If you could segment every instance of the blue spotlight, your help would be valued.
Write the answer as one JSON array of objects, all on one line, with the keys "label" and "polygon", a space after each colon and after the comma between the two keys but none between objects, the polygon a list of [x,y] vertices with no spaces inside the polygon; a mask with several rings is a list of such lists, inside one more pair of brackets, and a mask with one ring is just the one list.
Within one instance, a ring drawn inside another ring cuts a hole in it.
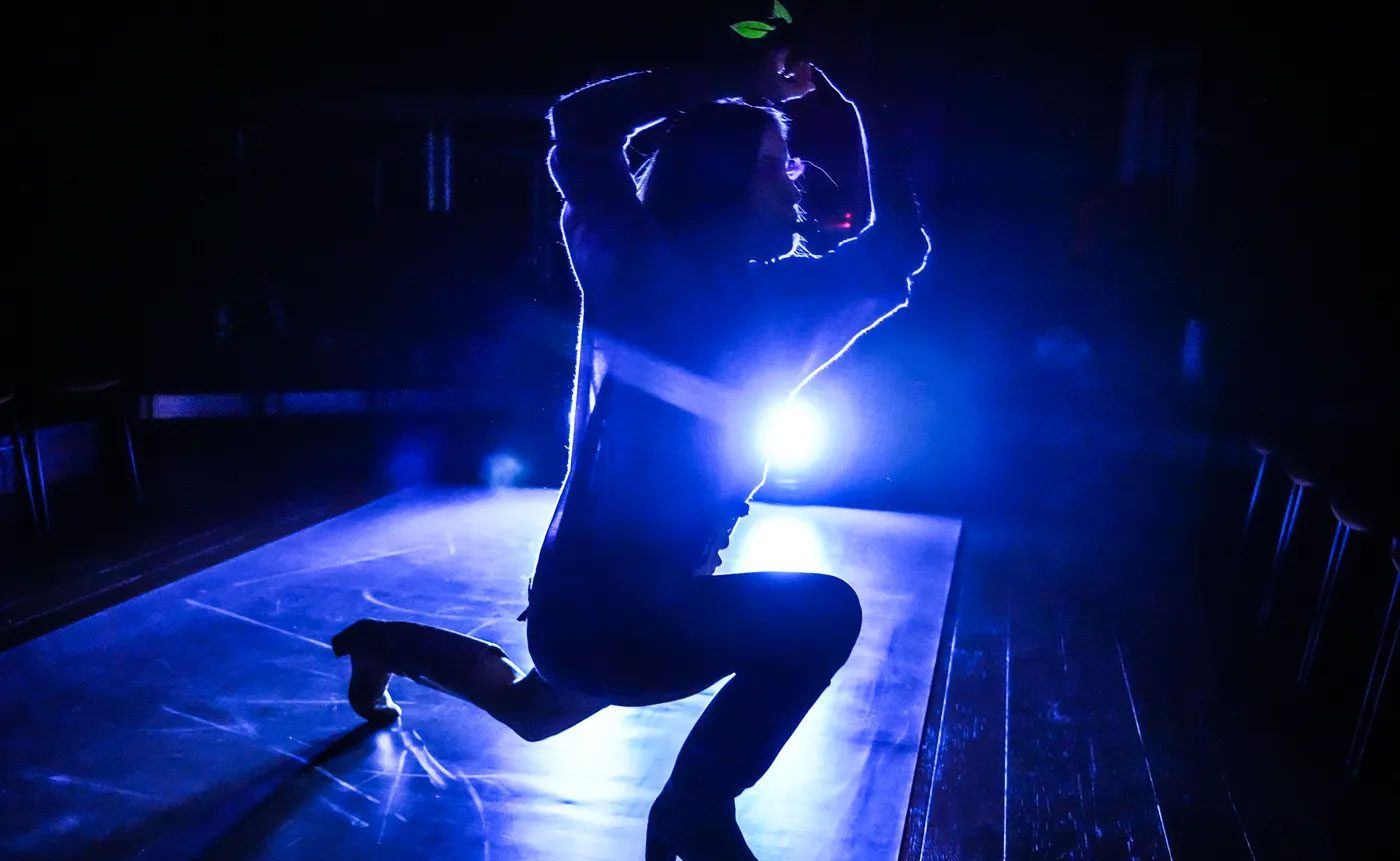
[{"label": "blue spotlight", "polygon": [[810,467],[824,450],[826,436],[824,424],[817,410],[808,402],[801,400],[787,400],[772,409],[765,418],[761,427],[761,449],[772,469],[784,473],[796,472]]}]

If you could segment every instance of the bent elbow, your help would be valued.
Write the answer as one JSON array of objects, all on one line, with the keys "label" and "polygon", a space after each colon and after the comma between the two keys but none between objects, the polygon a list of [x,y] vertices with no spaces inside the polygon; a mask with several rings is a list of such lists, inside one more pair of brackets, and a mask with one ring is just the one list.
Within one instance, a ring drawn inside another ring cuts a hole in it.
[{"label": "bent elbow", "polygon": [[904,244],[900,251],[901,259],[905,261],[908,267],[905,273],[907,277],[912,277],[922,274],[927,267],[932,251],[932,241],[927,229],[921,225],[915,224],[904,232]]},{"label": "bent elbow", "polygon": [[901,292],[907,291],[907,280],[921,273],[925,269],[931,247],[927,233],[922,227],[907,225],[885,225],[881,224],[871,229],[868,236],[861,239],[866,243],[865,252],[873,270],[883,279],[890,279],[897,282]]},{"label": "bent elbow", "polygon": [[627,92],[633,88],[630,83],[619,87],[613,85],[649,74],[641,71],[627,73],[591,82],[558,98],[546,114],[552,138],[555,142],[568,141],[594,141],[599,138],[610,138],[620,124],[625,124],[623,118],[629,112]]},{"label": "bent elbow", "polygon": [[568,145],[587,137],[587,127],[580,117],[578,106],[569,104],[570,96],[565,96],[554,104],[549,110],[546,116],[552,142],[557,146],[561,144]]}]

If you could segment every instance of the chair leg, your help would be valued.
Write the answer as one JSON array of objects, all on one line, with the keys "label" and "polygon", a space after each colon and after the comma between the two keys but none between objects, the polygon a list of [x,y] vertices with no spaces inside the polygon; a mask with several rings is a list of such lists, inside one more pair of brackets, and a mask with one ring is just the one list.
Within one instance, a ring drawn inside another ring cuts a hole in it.
[{"label": "chair leg", "polygon": [[45,520],[41,514],[36,496],[35,487],[25,433],[19,425],[14,424],[12,431],[16,444],[16,456],[22,478],[33,525],[36,535],[42,535],[45,531]]},{"label": "chair leg", "polygon": [[38,510],[46,533],[53,533],[53,523],[48,502],[46,484],[42,460],[42,455],[37,433],[33,428],[29,428],[25,431],[28,441],[28,447],[32,456],[34,487]]},{"label": "chair leg", "polygon": [[123,412],[121,419],[126,451],[135,498],[138,505],[143,504],[143,491],[134,445],[133,435],[129,418]]}]

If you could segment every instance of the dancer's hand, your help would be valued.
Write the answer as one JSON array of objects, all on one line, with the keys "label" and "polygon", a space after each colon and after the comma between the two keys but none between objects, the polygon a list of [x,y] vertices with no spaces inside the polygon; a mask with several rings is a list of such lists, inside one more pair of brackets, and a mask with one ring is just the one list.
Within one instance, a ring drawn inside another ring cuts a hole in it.
[{"label": "dancer's hand", "polygon": [[802,98],[816,89],[813,66],[809,61],[794,59],[788,47],[778,47],[765,55],[755,86],[756,94],[762,99],[776,104]]}]

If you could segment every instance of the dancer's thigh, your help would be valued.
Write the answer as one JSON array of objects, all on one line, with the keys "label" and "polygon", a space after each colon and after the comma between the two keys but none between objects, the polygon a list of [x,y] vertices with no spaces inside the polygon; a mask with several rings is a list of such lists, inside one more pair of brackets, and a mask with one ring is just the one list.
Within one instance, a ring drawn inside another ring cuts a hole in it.
[{"label": "dancer's thigh", "polygon": [[836,578],[822,574],[762,572],[689,578],[660,595],[632,605],[627,602],[575,601],[536,616],[532,608],[531,651],[546,678],[619,705],[645,705],[675,700],[700,692],[734,672],[771,667],[801,657],[822,635],[833,605],[855,600],[848,586]]}]

